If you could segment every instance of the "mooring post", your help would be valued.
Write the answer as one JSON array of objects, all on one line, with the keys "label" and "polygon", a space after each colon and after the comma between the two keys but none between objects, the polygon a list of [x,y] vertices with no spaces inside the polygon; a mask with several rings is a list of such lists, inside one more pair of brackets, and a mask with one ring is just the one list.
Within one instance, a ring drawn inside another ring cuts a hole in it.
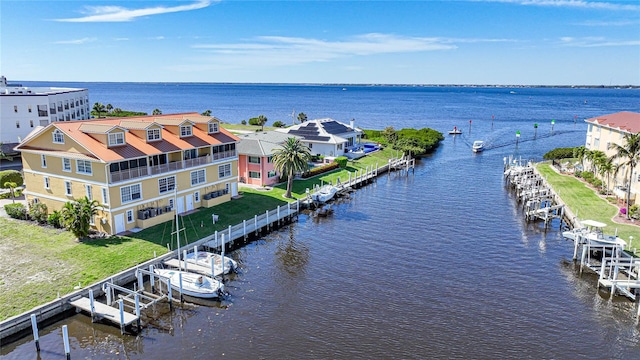
[{"label": "mooring post", "polygon": [[179,284],[180,300],[182,304],[184,302],[183,291],[182,273],[183,272],[179,272]]},{"label": "mooring post", "polygon": [[280,205],[278,205],[277,208],[277,220],[279,226],[280,224]]},{"label": "mooring post", "polygon": [[135,295],[135,309],[137,321],[137,327],[138,331],[139,331],[141,327],[140,312],[139,294],[137,292]]},{"label": "mooring post", "polygon": [[173,310],[173,300],[172,295],[171,278],[167,279],[167,284],[168,298],[169,302],[170,310]]},{"label": "mooring post", "polygon": [[186,258],[187,252],[186,250],[183,250],[183,260],[182,260],[184,264],[184,271],[188,271],[188,267]]},{"label": "mooring post", "polygon": [[125,300],[121,299],[118,301],[120,313],[120,324],[121,334],[124,335],[124,329],[125,325],[124,318],[124,301]]},{"label": "mooring post", "polygon": [[579,235],[576,233],[574,233],[574,250],[573,259],[574,261],[577,260],[577,254],[579,243],[580,235]]},{"label": "mooring post", "polygon": [[34,339],[35,344],[37,352],[40,352],[39,335],[38,331],[36,315],[35,314],[31,314],[30,319],[31,317],[31,322]]},{"label": "mooring post", "polygon": [[246,241],[247,236],[246,225],[246,220],[243,220],[243,236]]},{"label": "mooring post", "polygon": [[[228,241],[231,242],[232,240],[232,227],[233,226],[229,225],[228,230]],[[223,236],[222,241],[222,245],[223,247],[227,245],[226,244]]]},{"label": "mooring post", "polygon": [[91,314],[91,319],[93,323],[95,320],[95,309],[93,289],[89,289],[90,310]]},{"label": "mooring post", "polygon": [[221,275],[222,277],[224,281],[224,262],[225,252],[224,237],[224,233],[222,236],[223,247],[222,245],[221,250],[221,255],[222,273]]},{"label": "mooring post", "polygon": [[105,283],[105,290],[107,305],[110,306],[112,305],[112,294],[110,285],[107,281],[107,283]]},{"label": "mooring post", "polygon": [[270,228],[269,217],[269,212],[270,211],[266,210],[266,220],[267,232]]},{"label": "mooring post", "polygon": [[150,276],[151,292],[154,293],[155,293],[155,282],[154,271],[154,267],[153,265],[149,265]]},{"label": "mooring post", "polygon": [[141,292],[142,291],[144,290],[143,275],[141,271],[138,270],[140,269],[136,269],[136,275],[138,282],[138,288]]},{"label": "mooring post", "polygon": [[582,274],[583,266],[585,260],[586,254],[588,250],[588,244],[583,244],[582,249],[582,254],[580,262],[580,274]]},{"label": "mooring post", "polygon": [[62,327],[63,333],[63,339],[64,347],[66,358],[68,360],[70,360],[70,350],[68,334],[68,330],[67,325],[63,325]]}]

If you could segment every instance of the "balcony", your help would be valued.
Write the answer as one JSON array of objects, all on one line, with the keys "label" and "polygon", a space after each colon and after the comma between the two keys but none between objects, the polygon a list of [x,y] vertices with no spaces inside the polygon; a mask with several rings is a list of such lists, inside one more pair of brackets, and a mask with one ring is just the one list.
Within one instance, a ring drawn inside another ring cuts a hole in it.
[{"label": "balcony", "polygon": [[157,175],[185,169],[197,166],[209,164],[219,160],[232,158],[236,156],[236,151],[230,151],[217,153],[213,156],[207,155],[196,158],[182,160],[158,165],[134,168],[112,172],[110,172],[110,183],[115,183],[143,177]]}]

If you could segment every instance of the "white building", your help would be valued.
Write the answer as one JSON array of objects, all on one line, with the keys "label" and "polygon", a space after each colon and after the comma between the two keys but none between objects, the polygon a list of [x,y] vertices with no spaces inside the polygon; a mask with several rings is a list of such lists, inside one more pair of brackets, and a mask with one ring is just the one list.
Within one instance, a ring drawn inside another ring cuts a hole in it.
[{"label": "white building", "polygon": [[17,84],[8,84],[5,76],[0,76],[0,142],[6,145],[19,143],[33,130],[39,126],[45,126],[52,122],[90,119],[91,106],[90,108],[88,89],[53,87],[28,87]]},{"label": "white building", "polygon": [[351,120],[349,125],[327,118],[307,121],[301,124],[282,129],[275,129],[278,131],[302,137],[302,141],[311,151],[311,155],[322,155],[330,157],[336,157],[344,155],[352,148],[359,145],[363,134],[362,130],[355,127],[354,120]]}]

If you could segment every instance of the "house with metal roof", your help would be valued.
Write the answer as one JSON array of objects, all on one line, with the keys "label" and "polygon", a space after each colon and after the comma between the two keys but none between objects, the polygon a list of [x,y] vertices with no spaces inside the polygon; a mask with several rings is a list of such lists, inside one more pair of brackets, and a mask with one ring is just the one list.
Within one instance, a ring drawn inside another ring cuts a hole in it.
[{"label": "house with metal roof", "polygon": [[330,118],[324,118],[309,121],[283,129],[276,129],[287,134],[299,136],[303,138],[303,143],[309,147],[312,155],[321,155],[331,157],[336,157],[344,155],[350,149],[358,145],[363,135],[363,131],[355,127],[353,119],[348,125]]},{"label": "house with metal roof", "polygon": [[296,135],[275,131],[270,131],[266,132],[258,132],[238,135],[239,141],[237,146],[238,158],[238,173],[240,182],[260,186],[266,186],[275,184],[280,182],[280,175],[275,168],[272,159],[274,153],[288,138],[292,137],[301,139],[301,137]]},{"label": "house with metal roof", "polygon": [[[610,144],[618,144],[624,146],[624,134],[640,134],[640,113],[630,112],[620,112],[599,116],[585,120],[588,125],[586,137],[585,149],[593,151],[599,150],[605,153],[608,158],[615,154],[615,150],[609,148]],[[619,197],[626,198],[626,190],[627,186],[631,186],[631,204],[636,198],[636,194],[640,193],[640,169],[636,167],[631,177],[631,182],[629,185],[629,166],[621,165],[616,175],[611,174],[611,185],[615,194]],[[614,164],[620,164],[626,160],[621,158],[614,160]],[[606,187],[606,179],[602,179]]]},{"label": "house with metal roof", "polygon": [[145,228],[173,219],[174,210],[181,213],[201,207],[210,207],[229,200],[237,194],[238,160],[236,149],[238,138],[221,126],[218,118],[192,113],[136,117],[99,119],[87,121],[54,122],[34,131],[15,148],[22,153],[26,201],[46,203],[49,213],[61,209],[65,203],[85,196],[100,203],[102,207],[92,225],[94,229],[110,234]]}]

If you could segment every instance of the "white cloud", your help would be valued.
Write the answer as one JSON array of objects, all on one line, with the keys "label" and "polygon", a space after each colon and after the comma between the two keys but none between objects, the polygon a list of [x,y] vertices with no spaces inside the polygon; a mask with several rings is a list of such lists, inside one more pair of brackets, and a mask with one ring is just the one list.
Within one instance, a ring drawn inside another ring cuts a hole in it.
[{"label": "white cloud", "polygon": [[636,46],[640,46],[640,40],[610,40],[603,37],[585,37],[581,38],[565,37],[560,38],[560,42],[562,46],[575,47],[589,48],[600,47],[619,47]]},{"label": "white cloud", "polygon": [[54,44],[63,44],[78,45],[96,41],[98,39],[94,37],[88,38],[90,37],[85,37],[85,38],[69,40],[56,41]]},{"label": "white cloud", "polygon": [[210,0],[200,0],[192,4],[169,7],[160,6],[137,9],[130,9],[118,6],[85,6],[87,16],[76,18],[56,19],[56,21],[65,22],[123,22],[132,21],[140,17],[170,13],[188,11],[201,9],[209,6],[213,2]]},{"label": "white cloud", "polygon": [[562,7],[596,9],[607,10],[621,10],[640,11],[640,5],[634,4],[614,2],[600,1],[574,0],[478,0],[484,2],[493,2],[508,3],[520,5],[531,6]]}]

